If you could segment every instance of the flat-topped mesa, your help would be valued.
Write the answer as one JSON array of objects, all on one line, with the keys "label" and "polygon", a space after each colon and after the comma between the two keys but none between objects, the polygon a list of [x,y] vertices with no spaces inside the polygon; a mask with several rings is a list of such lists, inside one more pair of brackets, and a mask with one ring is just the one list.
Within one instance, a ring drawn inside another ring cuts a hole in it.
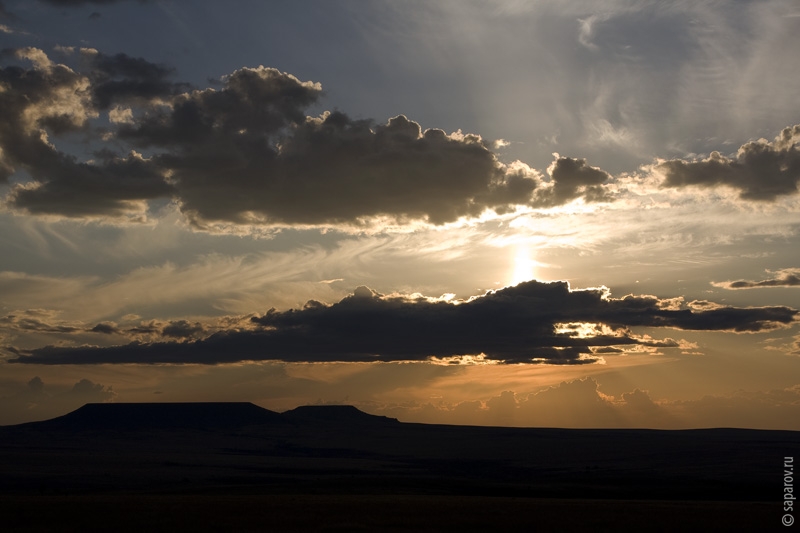
[{"label": "flat-topped mesa", "polygon": [[369,414],[362,411],[351,405],[313,405],[311,406],[301,406],[283,413],[282,416],[287,420],[298,423],[334,425],[374,425],[399,424],[398,419]]},{"label": "flat-topped mesa", "polygon": [[299,426],[384,427],[388,424],[400,424],[396,419],[368,414],[348,405],[304,406],[282,413],[273,412],[248,402],[190,402],[186,403],[89,403],[68,414],[49,420],[28,423],[21,426],[45,430],[114,430],[118,431],[156,429],[230,429],[257,426]]},{"label": "flat-topped mesa", "polygon": [[197,402],[195,403],[91,403],[63,416],[50,420],[34,423],[42,429],[104,429],[127,430],[156,429],[222,429],[261,425],[283,424],[282,415],[247,402]]}]

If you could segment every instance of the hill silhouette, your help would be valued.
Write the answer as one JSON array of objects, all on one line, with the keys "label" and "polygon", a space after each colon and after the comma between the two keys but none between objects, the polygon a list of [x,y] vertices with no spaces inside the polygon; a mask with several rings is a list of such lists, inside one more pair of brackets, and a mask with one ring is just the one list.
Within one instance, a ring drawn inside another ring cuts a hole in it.
[{"label": "hill silhouette", "polygon": [[364,412],[351,405],[312,405],[310,406],[301,406],[285,412],[281,416],[286,420],[309,424],[341,425],[342,424],[351,425],[378,426],[386,424],[399,424],[396,419],[383,416],[372,415]]},{"label": "hill silhouette", "polygon": [[281,415],[247,402],[195,402],[191,403],[89,403],[68,414],[49,420],[24,424],[24,426],[33,427],[43,430],[100,430],[104,429],[127,430],[156,429],[219,429],[263,425],[279,424],[283,422]]},{"label": "hill silhouette", "polygon": [[319,525],[364,515],[364,530],[549,530],[581,529],[574,510],[582,507],[602,529],[649,530],[656,518],[665,530],[751,527],[774,519],[782,488],[783,459],[800,451],[800,432],[735,429],[682,430],[515,428],[413,424],[365,413],[352,406],[303,406],[280,414],[249,403],[114,403],[87,405],[56,419],[0,428],[0,510],[12,530],[45,531],[54,529],[40,506],[52,508],[97,531],[96,514],[107,508],[108,518],[125,515],[127,531],[152,530],[151,515],[136,508],[141,505],[177,529],[186,529],[175,517],[193,517],[192,530],[225,529],[233,515],[244,530],[262,530],[279,517],[274,529],[319,531]]},{"label": "hill silhouette", "polygon": [[274,412],[249,402],[175,402],[171,403],[89,403],[68,414],[53,419],[22,424],[15,426],[48,430],[127,430],[132,431],[148,429],[202,429],[207,430],[240,428],[288,424],[304,426],[343,426],[380,427],[386,424],[399,424],[396,419],[368,414],[351,405],[321,405],[303,406],[281,413]]}]

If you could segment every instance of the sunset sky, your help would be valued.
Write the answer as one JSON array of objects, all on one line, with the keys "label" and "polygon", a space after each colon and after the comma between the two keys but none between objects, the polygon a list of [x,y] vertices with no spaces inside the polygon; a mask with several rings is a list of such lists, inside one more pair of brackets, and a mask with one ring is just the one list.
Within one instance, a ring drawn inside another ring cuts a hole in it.
[{"label": "sunset sky", "polygon": [[188,2],[160,0],[2,0],[0,12],[0,425],[49,418],[91,402],[248,401],[278,411],[312,403],[346,403],[403,421],[524,426],[685,428],[727,426],[800,430],[800,6],[795,0],[666,2],[657,0]]}]

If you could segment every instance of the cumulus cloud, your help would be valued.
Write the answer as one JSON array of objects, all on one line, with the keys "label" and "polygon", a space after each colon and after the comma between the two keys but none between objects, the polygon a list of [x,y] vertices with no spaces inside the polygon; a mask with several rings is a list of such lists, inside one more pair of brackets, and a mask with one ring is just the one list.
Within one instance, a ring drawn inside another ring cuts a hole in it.
[{"label": "cumulus cloud", "polygon": [[[395,361],[456,360],[460,356],[480,356],[480,362],[517,363],[584,364],[598,360],[594,349],[635,345],[653,348],[682,347],[681,343],[670,339],[658,340],[634,335],[629,328],[637,326],[713,331],[752,332],[767,331],[794,323],[799,311],[786,307],[747,308],[721,307],[704,310],[683,306],[678,308],[653,296],[628,296],[613,299],[607,289],[571,290],[566,282],[547,283],[530,281],[467,300],[457,302],[414,295],[381,295],[366,287],[358,287],[353,294],[332,305],[310,300],[303,308],[284,311],[271,310],[250,320],[260,328],[253,330],[238,328],[219,331],[203,339],[179,343],[134,343],[109,348],[48,346],[31,350],[16,350],[17,357],[10,362],[46,364],[144,363],[221,363],[248,360],[277,360],[291,362],[343,361]],[[192,324],[172,324],[176,333],[191,330]]]},{"label": "cumulus cloud", "polygon": [[186,91],[189,87],[188,83],[173,82],[169,79],[175,70],[162,64],[156,64],[121,53],[111,56],[96,52],[91,58],[91,69],[90,74],[92,81],[91,87],[95,105],[100,109],[107,109],[114,103],[145,103],[166,98]]},{"label": "cumulus cloud", "polygon": [[636,389],[616,397],[604,394],[599,383],[593,377],[569,381],[528,394],[506,391],[485,400],[471,400],[455,403],[364,406],[367,411],[400,419],[434,423],[502,425],[510,426],[581,427],[613,428],[618,427],[638,427],[668,429],[707,427],[738,427],[797,430],[800,413],[800,386],[764,391],[737,391],[728,395],[710,395],[691,400],[654,400],[648,391]]},{"label": "cumulus cloud", "polygon": [[190,338],[199,336],[207,331],[204,325],[198,322],[190,322],[186,320],[179,320],[177,321],[172,321],[161,330],[162,335],[166,337],[179,338]]},{"label": "cumulus cloud", "polygon": [[712,282],[712,285],[718,287],[726,289],[744,289],[770,287],[796,287],[800,286],[800,269],[793,268],[771,272],[774,276],[768,279],[756,281],[750,280],[727,281],[721,282]]},{"label": "cumulus cloud", "polygon": [[[13,55],[33,67],[9,66],[0,71],[3,128],[0,133],[0,179],[6,181],[18,168],[29,172],[34,181],[15,184],[5,201],[11,206],[31,213],[87,218],[122,217],[143,219],[152,199],[174,199],[193,226],[206,229],[216,224],[306,225],[361,224],[380,217],[402,222],[421,220],[437,225],[479,215],[488,210],[503,214],[523,205],[548,208],[582,198],[587,202],[611,201],[606,185],[612,176],[580,159],[558,157],[548,171],[549,180],[523,163],[502,164],[493,151],[495,143],[473,134],[426,129],[401,114],[380,125],[369,119],[357,120],[342,112],[326,112],[317,117],[306,116],[306,109],[319,102],[322,86],[269,67],[242,68],[221,79],[221,87],[197,90],[172,79],[172,68],[123,54],[109,56],[92,49],[80,49],[81,71],[54,62],[39,48],[13,50]],[[53,138],[79,130],[85,133],[96,156],[86,163],[55,148]],[[60,47],[59,53],[72,57],[75,49]],[[109,118],[101,128],[96,125],[100,116]]]},{"label": "cumulus cloud", "polygon": [[35,213],[56,213],[67,216],[107,215],[118,216],[144,210],[143,201],[171,194],[171,188],[164,180],[162,173],[147,160],[135,152],[125,155],[101,154],[98,162],[80,162],[75,157],[60,151],[50,141],[49,135],[59,135],[87,128],[89,120],[97,116],[98,112],[92,102],[91,80],[64,65],[54,64],[40,49],[26,48],[14,51],[16,57],[33,63],[33,69],[11,66],[0,69],[0,84],[5,89],[0,92],[0,182],[6,182],[17,168],[26,171],[35,181],[14,186],[6,201],[11,205]]},{"label": "cumulus cloud", "polygon": [[586,202],[608,202],[614,199],[604,185],[611,180],[611,176],[600,168],[588,166],[585,159],[575,159],[554,154],[557,158],[548,169],[552,185],[538,194],[536,200],[536,205],[549,206],[561,205],[582,196]]},{"label": "cumulus cloud", "polygon": [[[156,157],[156,161],[170,172],[180,198],[182,211],[198,225],[206,221],[321,224],[353,221],[365,217],[384,215],[405,218],[423,218],[435,224],[456,220],[460,216],[476,216],[489,207],[527,203],[538,181],[518,166],[506,172],[486,142],[476,135],[450,134],[433,128],[423,132],[418,124],[401,115],[391,119],[384,125],[376,125],[368,120],[354,120],[339,111],[314,118],[304,116],[304,109],[319,97],[320,86],[268,68],[240,69],[225,79],[224,89],[199,91],[179,97],[171,108],[120,129],[119,136],[143,147],[172,147],[171,152]],[[290,126],[288,135],[276,138]]]},{"label": "cumulus cloud", "polygon": [[109,335],[119,333],[119,329],[115,323],[111,322],[103,322],[97,324],[91,328],[90,332],[100,333]]},{"label": "cumulus cloud", "polygon": [[35,376],[24,385],[18,387],[14,393],[0,398],[0,424],[13,424],[56,417],[67,413],[87,403],[100,403],[113,401],[117,395],[111,388],[84,378],[75,383],[69,388],[46,385],[40,377]]},{"label": "cumulus cloud", "polygon": [[773,201],[778,197],[797,193],[800,180],[800,125],[785,128],[772,142],[765,139],[749,142],[741,146],[734,157],[727,157],[715,151],[706,159],[690,161],[674,160],[660,162],[653,168],[664,176],[662,186],[674,188],[688,186],[710,187],[727,186],[739,190],[741,199],[760,201]]}]

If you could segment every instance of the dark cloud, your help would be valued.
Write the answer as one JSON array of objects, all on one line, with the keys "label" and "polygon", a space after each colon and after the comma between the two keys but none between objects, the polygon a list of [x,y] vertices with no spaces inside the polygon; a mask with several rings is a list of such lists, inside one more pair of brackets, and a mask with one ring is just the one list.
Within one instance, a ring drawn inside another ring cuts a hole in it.
[{"label": "dark cloud", "polygon": [[770,287],[800,287],[800,269],[784,269],[774,273],[775,277],[769,279],[757,281],[745,280],[717,282],[711,284],[721,288],[730,289],[744,289]]},{"label": "dark cloud", "polygon": [[44,389],[44,384],[42,380],[37,376],[28,381],[28,385],[29,389],[35,392],[40,392]]},{"label": "dark cloud", "polygon": [[14,50],[15,57],[33,62],[34,68],[11,66],[0,69],[0,82],[5,88],[0,94],[0,181],[6,181],[17,167],[27,171],[37,182],[15,186],[7,199],[9,204],[33,213],[56,213],[68,216],[117,215],[143,210],[142,201],[170,195],[173,189],[164,181],[162,173],[148,160],[133,152],[124,156],[109,156],[97,162],[80,162],[74,157],[59,151],[50,141],[48,134],[59,135],[87,128],[87,122],[98,114],[91,101],[90,82],[88,78],[63,65],[52,64],[43,51],[33,48]]},{"label": "dark cloud", "polygon": [[196,138],[201,128],[193,127],[190,147],[183,156],[166,155],[158,159],[174,171],[184,213],[196,221],[268,222],[314,224],[352,222],[364,217],[384,215],[403,218],[425,219],[435,224],[453,221],[462,216],[478,215],[487,208],[508,203],[528,203],[536,180],[516,174],[507,179],[495,156],[478,136],[451,137],[440,130],[421,131],[419,125],[403,116],[394,117],[384,125],[373,125],[367,121],[355,121],[341,113],[332,113],[318,119],[310,119],[296,125],[291,134],[274,150],[256,137],[270,132],[246,131],[221,138],[218,132],[211,132],[208,138]]},{"label": "dark cloud", "polygon": [[98,109],[106,110],[114,103],[121,104],[144,103],[159,99],[164,99],[184,92],[190,88],[189,84],[168,81],[174,70],[164,65],[151,63],[141,58],[134,58],[122,53],[111,56],[97,53],[93,54],[91,75],[92,82],[91,86],[95,104]]},{"label": "dark cloud", "polygon": [[[675,348],[679,344],[669,338],[661,341],[638,338],[627,329],[634,326],[663,327],[688,330],[751,332],[766,331],[787,325],[796,320],[799,311],[785,307],[738,308],[723,307],[707,310],[680,308],[651,296],[628,296],[612,299],[606,289],[571,290],[566,282],[545,283],[532,281],[486,294],[458,304],[419,297],[383,296],[361,286],[350,296],[333,305],[310,301],[304,308],[282,312],[274,310],[251,319],[260,329],[221,331],[201,340],[181,343],[136,343],[110,348],[81,347],[71,348],[49,346],[25,352],[17,350],[18,357],[11,362],[45,364],[140,363],[220,363],[247,360],[278,360],[291,362],[340,361],[417,361],[483,354],[487,360],[505,363],[535,363],[578,364],[597,359],[592,348],[634,345]],[[589,333],[580,333],[581,329],[562,326],[571,323],[595,325]]]},{"label": "dark cloud", "polygon": [[[0,179],[6,180],[18,167],[27,171],[37,182],[15,185],[6,200],[13,207],[33,213],[78,217],[131,216],[146,211],[150,199],[175,198],[186,217],[199,228],[216,222],[242,224],[361,224],[376,216],[398,221],[425,220],[436,225],[478,215],[488,209],[504,214],[521,205],[552,207],[580,198],[588,202],[612,200],[604,185],[611,176],[579,159],[559,157],[550,169],[550,184],[543,184],[539,173],[518,162],[507,166],[498,160],[489,143],[476,135],[422,128],[401,114],[384,124],[352,119],[340,111],[307,118],[306,110],[320,99],[321,86],[271,68],[242,68],[223,78],[219,88],[188,91],[188,85],[172,80],[171,68],[122,54],[108,56],[91,49],[80,49],[85,73],[54,63],[40,50],[31,48],[13,51],[17,58],[31,61],[33,68],[10,66],[0,72],[6,90],[0,96],[5,127],[0,134]],[[85,163],[56,149],[49,137],[81,130],[90,140],[97,158]],[[102,113],[111,123],[103,130],[91,129]],[[97,147],[102,138],[117,150],[125,146],[128,154]],[[146,158],[131,148],[152,154]]]},{"label": "dark cloud", "polygon": [[162,173],[147,160],[135,153],[122,157],[102,161],[97,164],[81,163],[63,154],[41,147],[47,157],[22,166],[35,177],[45,180],[32,187],[18,186],[9,194],[9,202],[12,206],[23,209],[32,214],[57,214],[74,217],[93,216],[119,216],[144,211],[146,206],[142,201],[166,196],[172,192],[172,187],[164,181]]},{"label": "dark cloud", "polygon": [[528,202],[537,182],[516,172],[506,177],[494,154],[477,135],[449,135],[434,129],[423,132],[418,124],[400,115],[379,126],[367,120],[353,120],[339,111],[314,119],[305,117],[305,109],[317,100],[321,87],[275,70],[261,67],[257,69],[241,69],[227,77],[223,89],[200,91],[177,98],[172,108],[121,128],[118,136],[142,147],[168,147],[172,150],[155,158],[161,165],[171,171],[185,213],[195,221],[264,222],[321,224],[353,221],[361,217],[384,215],[427,219],[435,224],[450,221],[464,215],[475,215],[492,206]]},{"label": "dark cloud", "polygon": [[93,113],[87,107],[84,93],[88,80],[64,65],[52,65],[43,51],[33,48],[6,51],[4,55],[34,62],[34,68],[24,68],[17,66],[8,66],[0,69],[0,81],[5,89],[0,93],[0,140],[3,150],[2,159],[7,165],[15,159],[28,159],[45,156],[43,147],[49,148],[48,140],[41,138],[46,128],[55,135],[81,129]]},{"label": "dark cloud", "polygon": [[162,336],[176,338],[187,338],[196,337],[205,332],[205,328],[201,323],[197,322],[192,323],[185,320],[180,320],[171,322],[161,330]]},{"label": "dark cloud", "polygon": [[116,334],[120,332],[116,324],[108,322],[99,323],[89,330],[92,332],[106,334],[110,335],[111,334]]},{"label": "dark cloud", "polygon": [[556,154],[558,159],[547,169],[552,181],[551,187],[537,195],[536,205],[550,207],[564,204],[582,196],[586,202],[606,202],[613,201],[612,197],[604,186],[612,177],[600,168],[588,166],[585,159],[577,159],[566,157],[561,157]]},{"label": "dark cloud", "polygon": [[771,143],[763,139],[742,145],[735,157],[729,158],[713,151],[707,159],[696,161],[671,160],[659,163],[655,168],[665,176],[662,186],[667,187],[699,186],[704,187],[729,186],[739,190],[741,199],[760,201],[774,201],[777,197],[797,193],[800,180],[800,150],[797,145],[800,140],[800,125],[785,128]]}]

